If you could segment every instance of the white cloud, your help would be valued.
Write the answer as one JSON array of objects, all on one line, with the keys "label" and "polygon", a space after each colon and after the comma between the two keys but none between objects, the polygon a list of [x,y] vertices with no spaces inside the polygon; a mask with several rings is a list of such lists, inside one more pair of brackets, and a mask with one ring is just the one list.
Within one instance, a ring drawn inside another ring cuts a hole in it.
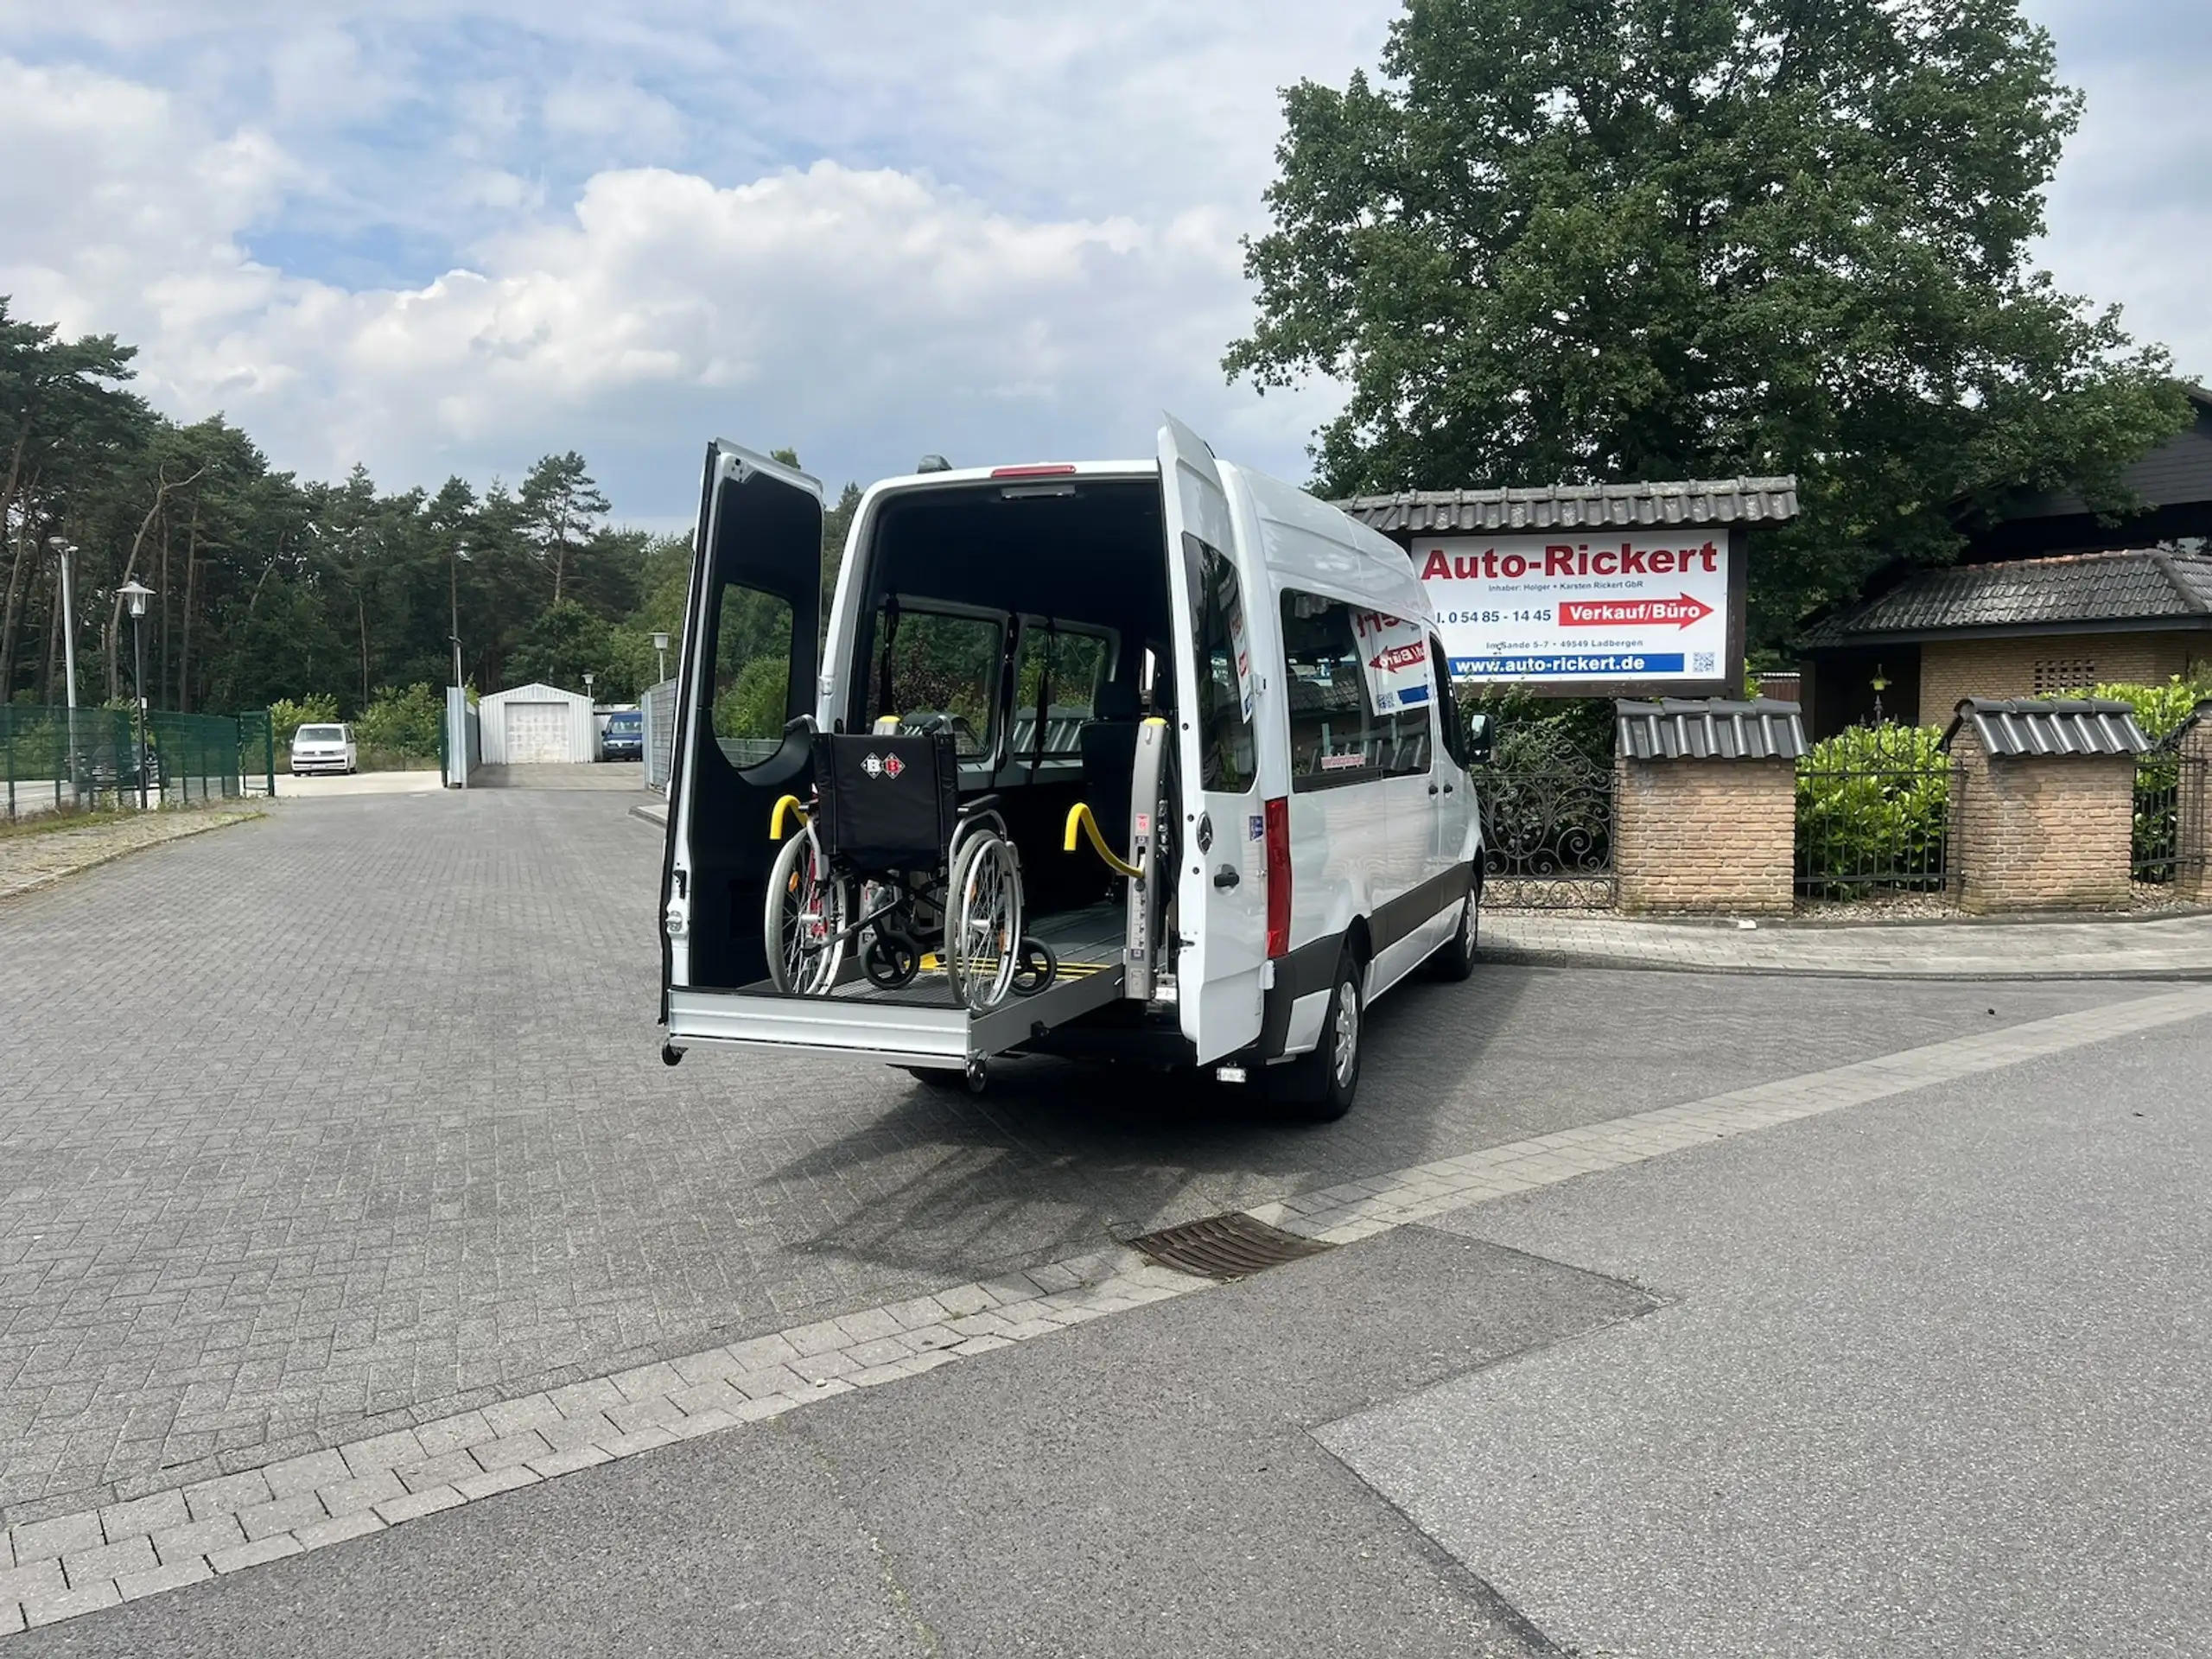
[{"label": "white cloud", "polygon": [[[902,467],[925,449],[966,461],[1141,450],[1165,403],[1239,458],[1300,476],[1306,435],[1334,403],[1326,386],[1263,398],[1222,382],[1220,353],[1251,321],[1236,238],[1262,226],[1281,85],[1306,74],[1338,84],[1380,48],[1394,0],[1300,0],[1198,10],[1150,0],[1103,9],[1084,0],[855,0],[799,9],[761,0],[636,0],[620,9],[548,8],[532,0],[0,0],[0,47],[46,67],[0,56],[0,285],[23,314],[139,343],[149,396],[187,419],[221,406],[289,467],[328,476],[362,459],[390,486],[517,473],[546,448],[583,450],[626,512],[663,518],[688,511],[696,454],[709,434],[797,446],[833,480]],[[2169,46],[2200,39],[2196,0],[2034,0],[2059,31],[2063,65],[2089,87],[2090,116],[2054,194],[2048,259],[2067,287],[2127,302],[2131,326],[2212,372],[2212,333],[2191,267],[2212,224],[2202,173],[2203,53],[2131,45],[2126,20],[2156,13]]]}]

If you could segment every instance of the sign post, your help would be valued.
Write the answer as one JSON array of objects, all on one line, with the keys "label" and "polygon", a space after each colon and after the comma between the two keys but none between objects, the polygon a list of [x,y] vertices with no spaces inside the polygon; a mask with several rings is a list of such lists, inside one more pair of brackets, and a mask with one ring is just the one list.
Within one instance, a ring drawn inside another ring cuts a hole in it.
[{"label": "sign post", "polygon": [[1745,559],[1734,529],[1676,526],[1638,530],[1414,537],[1408,549],[1435,613],[1455,681],[1511,684],[1542,696],[1581,696],[1734,695],[1744,683]]}]

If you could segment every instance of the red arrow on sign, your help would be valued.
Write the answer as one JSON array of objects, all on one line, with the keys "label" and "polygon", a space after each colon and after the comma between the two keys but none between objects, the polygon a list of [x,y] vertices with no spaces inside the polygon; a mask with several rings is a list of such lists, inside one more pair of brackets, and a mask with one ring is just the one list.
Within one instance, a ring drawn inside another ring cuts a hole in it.
[{"label": "red arrow on sign", "polygon": [[1424,644],[1419,642],[1388,649],[1371,660],[1370,666],[1384,672],[1395,672],[1419,664],[1425,660],[1426,648]]},{"label": "red arrow on sign", "polygon": [[1644,626],[1675,624],[1684,629],[1713,613],[1713,607],[1685,593],[1677,599],[1623,601],[1564,601],[1560,605],[1560,624],[1566,626]]}]

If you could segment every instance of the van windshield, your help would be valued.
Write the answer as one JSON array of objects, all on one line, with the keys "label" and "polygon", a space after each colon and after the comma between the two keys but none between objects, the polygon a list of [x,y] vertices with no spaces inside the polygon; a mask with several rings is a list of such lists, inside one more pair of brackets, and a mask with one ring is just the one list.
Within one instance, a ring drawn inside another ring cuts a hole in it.
[{"label": "van windshield", "polygon": [[1005,626],[1001,620],[931,610],[895,601],[884,607],[876,622],[877,660],[870,674],[867,708],[869,726],[886,715],[896,715],[903,727],[919,730],[941,715],[950,719],[958,753],[964,759],[988,755],[995,747],[998,680]]},{"label": "van windshield", "polygon": [[299,728],[296,734],[295,743],[337,743],[343,741],[344,733],[342,727],[332,725],[311,725]]}]

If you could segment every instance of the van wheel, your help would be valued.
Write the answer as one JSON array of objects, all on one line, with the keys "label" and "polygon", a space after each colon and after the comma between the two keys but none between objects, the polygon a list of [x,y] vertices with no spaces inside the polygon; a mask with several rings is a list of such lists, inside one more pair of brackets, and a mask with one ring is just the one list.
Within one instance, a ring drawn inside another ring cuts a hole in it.
[{"label": "van wheel", "polygon": [[1287,1116],[1302,1122],[1326,1122],[1341,1119],[1353,1105],[1364,1052],[1363,976],[1358,957],[1348,946],[1339,957],[1330,1000],[1325,1012],[1319,1041],[1313,1051],[1276,1070],[1274,1096]]},{"label": "van wheel", "polygon": [[1432,955],[1428,966],[1433,977],[1452,982],[1465,981],[1471,976],[1477,960],[1479,918],[1478,895],[1471,891],[1463,902],[1458,923],[1451,938]]}]

